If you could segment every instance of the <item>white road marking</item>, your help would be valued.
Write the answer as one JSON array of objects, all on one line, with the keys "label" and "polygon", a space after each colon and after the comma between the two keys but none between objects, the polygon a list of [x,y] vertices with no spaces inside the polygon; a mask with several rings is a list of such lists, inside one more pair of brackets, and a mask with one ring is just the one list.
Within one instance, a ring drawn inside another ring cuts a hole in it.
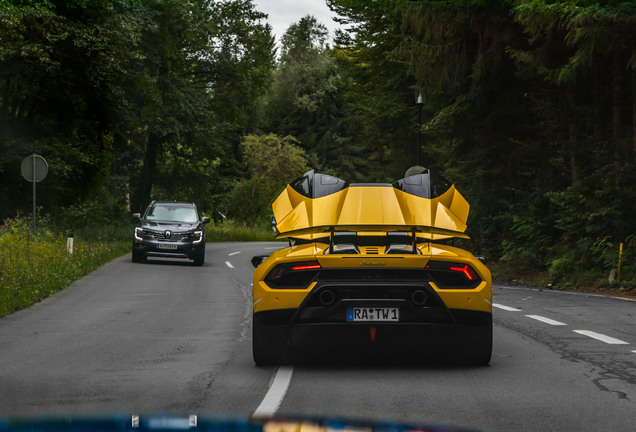
[{"label": "white road marking", "polygon": [[630,352],[635,353],[636,353],[636,350],[633,350]]},{"label": "white road marking", "polygon": [[233,256],[241,253],[241,251],[235,251],[237,252],[233,252],[229,254],[227,255],[229,256]]},{"label": "white road marking", "polygon": [[286,393],[292,378],[293,368],[291,367],[279,367],[272,383],[262,402],[252,415],[254,417],[268,417],[274,415],[280,406]]},{"label": "white road marking", "polygon": [[494,302],[492,306],[493,306],[500,309],[508,311],[521,311],[521,309],[519,309],[503,305],[495,303]]},{"label": "white road marking", "polygon": [[575,292],[546,289],[537,287],[533,288],[529,287],[520,288],[493,284],[493,288],[503,289],[508,290],[515,290],[519,291],[524,290],[539,291],[543,293],[549,293],[557,295],[568,295],[590,297],[594,297],[609,298],[627,301],[636,302],[636,299],[626,298],[606,295],[586,293],[587,292]]},{"label": "white road marking", "polygon": [[234,268],[234,267],[229,261],[225,261],[225,264],[230,268]]},{"label": "white road marking", "polygon": [[566,325],[566,324],[552,319],[536,315],[527,315],[525,316],[551,325],[558,326]]},{"label": "white road marking", "polygon": [[626,345],[630,343],[621,340],[610,337],[605,335],[590,331],[584,330],[574,330],[574,332],[583,335],[599,340],[608,344],[619,344]]}]

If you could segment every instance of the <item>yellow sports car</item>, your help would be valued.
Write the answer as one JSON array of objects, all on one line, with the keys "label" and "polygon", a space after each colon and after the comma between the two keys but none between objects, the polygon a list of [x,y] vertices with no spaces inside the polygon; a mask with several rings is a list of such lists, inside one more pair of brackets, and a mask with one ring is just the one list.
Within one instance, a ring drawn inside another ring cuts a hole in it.
[{"label": "yellow sports car", "polygon": [[268,365],[325,362],[391,362],[426,363],[439,360],[484,365],[490,363],[492,348],[492,285],[490,272],[480,260],[465,250],[445,244],[447,240],[455,237],[464,238],[469,205],[454,186],[427,170],[421,174],[410,176],[391,184],[354,184],[331,176],[310,171],[287,186],[272,205],[280,238],[289,237],[289,246],[266,257],[254,257],[253,306],[253,358],[257,365]]}]

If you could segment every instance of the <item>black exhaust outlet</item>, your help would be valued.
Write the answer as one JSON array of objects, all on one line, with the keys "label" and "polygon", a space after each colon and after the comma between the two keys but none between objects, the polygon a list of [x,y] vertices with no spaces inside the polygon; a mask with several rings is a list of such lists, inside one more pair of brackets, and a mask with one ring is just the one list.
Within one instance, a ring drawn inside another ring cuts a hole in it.
[{"label": "black exhaust outlet", "polygon": [[325,306],[329,306],[333,304],[335,302],[336,298],[335,294],[333,291],[329,290],[324,290],[320,293],[319,298],[320,302]]},{"label": "black exhaust outlet", "polygon": [[416,305],[417,306],[422,306],[426,303],[428,299],[428,295],[422,290],[417,290],[412,293],[411,298],[412,303]]}]

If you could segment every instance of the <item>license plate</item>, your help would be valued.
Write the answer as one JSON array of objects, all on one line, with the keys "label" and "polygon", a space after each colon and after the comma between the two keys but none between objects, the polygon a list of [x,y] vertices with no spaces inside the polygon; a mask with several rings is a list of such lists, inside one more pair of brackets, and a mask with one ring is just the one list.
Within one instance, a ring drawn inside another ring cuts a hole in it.
[{"label": "license plate", "polygon": [[348,308],[347,319],[348,322],[376,322],[399,321],[399,308],[389,307],[352,307]]},{"label": "license plate", "polygon": [[172,244],[161,243],[157,244],[157,246],[158,249],[166,249],[175,250],[177,249],[177,245],[176,244]]}]

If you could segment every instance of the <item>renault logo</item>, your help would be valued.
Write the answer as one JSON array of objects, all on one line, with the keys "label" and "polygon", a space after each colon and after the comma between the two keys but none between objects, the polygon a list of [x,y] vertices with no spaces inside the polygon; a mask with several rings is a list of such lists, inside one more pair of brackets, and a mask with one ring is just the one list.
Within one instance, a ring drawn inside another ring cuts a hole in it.
[{"label": "renault logo", "polygon": [[166,233],[164,234],[165,238],[170,239],[172,235],[171,231],[168,230],[164,232]]}]

